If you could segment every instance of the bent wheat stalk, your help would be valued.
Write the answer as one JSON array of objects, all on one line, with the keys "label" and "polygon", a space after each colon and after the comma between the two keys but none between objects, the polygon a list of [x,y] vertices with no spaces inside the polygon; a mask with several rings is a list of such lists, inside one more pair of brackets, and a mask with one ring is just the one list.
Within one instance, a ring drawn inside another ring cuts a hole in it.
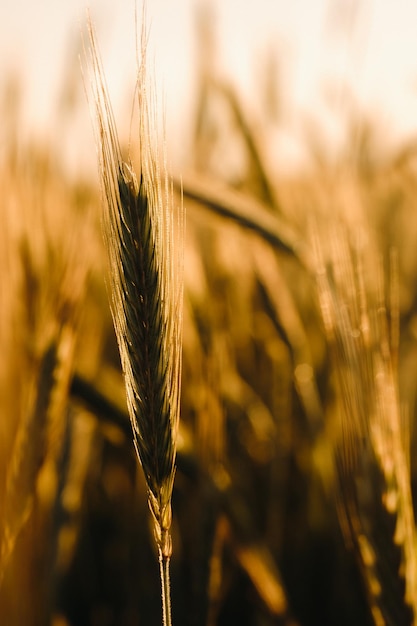
[{"label": "bent wheat stalk", "polygon": [[131,163],[123,162],[91,22],[89,26],[93,77],[92,83],[97,117],[101,180],[104,198],[104,232],[110,267],[109,287],[113,320],[119,348],[136,451],[146,478],[149,505],[153,518],[155,536],[159,554],[163,608],[163,624],[171,625],[169,578],[169,565],[171,554],[171,499],[175,472],[176,438],[179,418],[182,332],[182,255],[184,224],[184,213],[181,207],[174,213],[172,190],[164,167],[161,175],[157,152],[152,144],[156,127],[148,97],[145,76],[145,49],[142,45],[142,59],[137,81],[139,125],[140,173],[137,180]]}]

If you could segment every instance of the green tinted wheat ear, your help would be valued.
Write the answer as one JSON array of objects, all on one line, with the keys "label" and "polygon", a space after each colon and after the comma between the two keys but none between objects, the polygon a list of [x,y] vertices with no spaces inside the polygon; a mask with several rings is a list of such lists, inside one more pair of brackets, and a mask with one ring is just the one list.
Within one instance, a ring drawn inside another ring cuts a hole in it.
[{"label": "green tinted wheat ear", "polygon": [[104,232],[110,267],[109,289],[114,325],[118,342],[136,451],[145,475],[160,561],[163,599],[164,624],[171,624],[169,590],[169,562],[171,554],[171,500],[175,470],[176,438],[179,417],[182,329],[182,255],[184,216],[182,208],[174,213],[172,191],[165,170],[161,176],[157,152],[153,146],[155,126],[147,95],[144,67],[144,49],[137,84],[139,117],[140,173],[136,179],[131,163],[123,162],[92,29],[90,24],[90,36],[93,70],[93,87],[97,118],[101,176],[104,195]]}]

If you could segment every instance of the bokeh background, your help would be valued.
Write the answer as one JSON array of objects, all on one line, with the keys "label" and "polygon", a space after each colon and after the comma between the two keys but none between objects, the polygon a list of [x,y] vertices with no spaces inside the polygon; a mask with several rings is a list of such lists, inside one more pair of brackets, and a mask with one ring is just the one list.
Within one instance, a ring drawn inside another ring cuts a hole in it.
[{"label": "bokeh background", "polygon": [[[163,99],[169,125],[169,139],[172,151],[180,163],[187,157],[180,137],[191,137],[189,120],[195,98],[195,87],[199,70],[198,58],[205,44],[197,27],[198,20],[210,23],[214,36],[211,62],[221,77],[231,81],[250,107],[260,107],[252,93],[273,76],[276,86],[282,136],[276,149],[280,167],[302,163],[308,155],[305,145],[305,125],[315,125],[330,151],[340,144],[347,116],[356,110],[383,125],[385,141],[397,142],[415,133],[416,66],[414,28],[416,10],[412,2],[401,0],[395,5],[389,1],[355,0],[325,0],[286,2],[279,0],[240,3],[236,1],[199,3],[194,0],[152,0],[148,5],[150,47],[154,55],[157,90]],[[85,30],[86,10],[90,11],[99,32],[100,46],[113,103],[121,124],[129,106],[126,101],[131,92],[132,76],[135,72],[135,2],[124,0],[116,5],[105,0],[89,4],[81,1],[55,3],[45,0],[35,5],[24,0],[13,2],[6,0],[1,7],[0,63],[3,83],[17,82],[21,91],[20,116],[21,133],[55,141],[58,110],[70,107],[75,90],[83,101],[78,58],[82,53],[80,39]],[[74,110],[65,125],[84,124],[87,132],[89,122],[83,112],[74,120]],[[84,151],[72,146],[71,162],[89,160]]]},{"label": "bokeh background", "polygon": [[[408,532],[414,541],[417,345],[417,174],[416,170],[417,6],[409,1],[344,0],[246,1],[148,0],[148,74],[154,80],[177,202],[182,188],[187,214],[182,412],[173,507],[172,605],[175,625],[326,625],[412,624],[416,597]],[[0,6],[0,303],[0,621],[7,625],[126,626],[160,623],[159,574],[143,478],[134,453],[118,354],[106,293],[99,181],[91,93],[86,2],[4,0]],[[136,60],[135,2],[102,0],[89,4],[122,147],[135,153],[134,95]],[[350,453],[348,431],[362,452],[361,463],[342,463]],[[139,32],[143,11],[137,6]]]}]

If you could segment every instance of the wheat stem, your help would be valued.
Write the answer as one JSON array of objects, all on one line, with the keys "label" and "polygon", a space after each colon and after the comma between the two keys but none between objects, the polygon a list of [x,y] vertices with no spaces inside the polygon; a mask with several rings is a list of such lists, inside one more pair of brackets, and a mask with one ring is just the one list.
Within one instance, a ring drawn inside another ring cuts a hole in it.
[{"label": "wheat stem", "polygon": [[163,626],[172,626],[171,609],[170,579],[170,557],[165,555],[161,549],[159,549],[159,560],[160,570],[161,586],[162,598],[163,620]]}]

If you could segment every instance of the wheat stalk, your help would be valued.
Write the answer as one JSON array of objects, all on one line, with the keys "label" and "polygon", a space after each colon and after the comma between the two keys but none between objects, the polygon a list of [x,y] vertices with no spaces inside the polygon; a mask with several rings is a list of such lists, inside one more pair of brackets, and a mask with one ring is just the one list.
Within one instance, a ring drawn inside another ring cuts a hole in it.
[{"label": "wheat stalk", "polygon": [[161,574],[164,624],[171,624],[169,580],[169,563],[171,555],[171,499],[175,472],[176,440],[180,408],[181,348],[182,344],[182,257],[184,218],[182,207],[174,214],[172,188],[167,177],[165,162],[161,172],[153,138],[156,126],[147,90],[145,71],[145,38],[142,32],[142,59],[138,71],[137,85],[139,124],[140,174],[136,177],[131,163],[122,159],[115,125],[104,81],[93,29],[89,21],[90,42],[93,71],[93,87],[97,121],[101,179],[104,196],[104,233],[110,268],[110,293],[112,314],[119,347],[136,452],[144,472],[147,485],[149,506],[153,517],[155,538],[158,548]]},{"label": "wheat stalk", "polygon": [[32,512],[35,498],[36,482],[46,451],[46,427],[47,415],[54,383],[54,373],[57,357],[57,345],[53,341],[42,356],[39,368],[39,377],[31,390],[33,398],[31,408],[23,415],[17,431],[7,475],[5,499],[3,505],[0,534],[0,586],[3,580],[7,566],[19,535],[27,522]]}]

